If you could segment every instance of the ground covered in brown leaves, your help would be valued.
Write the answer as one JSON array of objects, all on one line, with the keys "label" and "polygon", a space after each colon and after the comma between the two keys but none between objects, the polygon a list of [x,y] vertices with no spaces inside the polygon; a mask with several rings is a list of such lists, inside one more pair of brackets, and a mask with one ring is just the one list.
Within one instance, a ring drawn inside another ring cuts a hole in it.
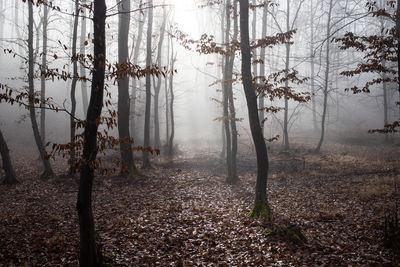
[{"label": "ground covered in brown leaves", "polygon": [[[255,176],[255,166],[250,152],[239,157],[240,184],[230,186],[225,184],[223,161],[214,155],[202,153],[191,157],[179,157],[173,163],[159,160],[154,169],[145,172],[148,178],[130,180],[119,177],[96,177],[93,204],[99,243],[104,257],[110,266],[142,266],[167,265],[178,266],[219,265],[224,266],[253,265],[257,266],[278,265],[329,265],[333,266],[354,265],[400,265],[400,260],[395,247],[389,248],[384,244],[388,218],[400,210],[395,205],[400,202],[396,185],[400,184],[399,165],[399,148],[393,145],[377,146],[330,145],[323,154],[313,154],[305,148],[299,148],[284,153],[271,149],[271,173],[268,185],[269,201],[274,214],[270,220],[258,220],[245,217],[252,207]],[[70,178],[57,178],[45,182],[39,180],[40,165],[36,162],[34,150],[31,157],[20,157],[17,148],[13,153],[18,176],[22,183],[14,186],[0,185],[0,266],[21,265],[51,266],[60,265],[76,266],[78,257],[78,222],[75,204],[77,193],[77,180]],[[298,239],[285,234],[287,229],[300,229],[307,240]],[[55,165],[59,175],[67,169],[64,163]]]}]

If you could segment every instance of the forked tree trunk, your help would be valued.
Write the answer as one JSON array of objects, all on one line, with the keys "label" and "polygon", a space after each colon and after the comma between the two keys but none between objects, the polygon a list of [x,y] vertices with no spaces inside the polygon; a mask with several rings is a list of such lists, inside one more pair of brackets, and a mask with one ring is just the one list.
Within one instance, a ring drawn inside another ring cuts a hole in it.
[{"label": "forked tree trunk", "polygon": [[73,28],[72,51],[71,59],[73,63],[73,79],[72,79],[70,96],[71,100],[70,129],[70,142],[71,146],[70,157],[70,174],[73,175],[76,173],[76,168],[75,141],[75,122],[76,104],[76,100],[75,96],[76,86],[78,79],[78,71],[77,60],[78,62],[77,53],[77,35],[79,16],[79,1],[75,1],[75,14]]},{"label": "forked tree trunk", "polygon": [[35,97],[34,92],[34,62],[33,39],[33,5],[31,1],[28,1],[28,53],[29,64],[28,69],[29,96],[29,104],[30,118],[34,135],[35,142],[39,151],[40,157],[44,167],[44,172],[41,176],[42,179],[47,179],[48,177],[54,175],[49,161],[46,157],[46,152],[42,140],[40,136],[38,125],[36,118],[36,110],[34,101]]},{"label": "forked tree trunk", "polygon": [[92,209],[92,188],[94,176],[94,170],[93,165],[97,155],[97,136],[98,126],[97,122],[100,117],[103,104],[103,100],[106,53],[105,25],[106,11],[106,7],[105,0],[94,0],[94,13],[93,17],[94,25],[94,56],[92,80],[90,100],[87,115],[87,121],[84,133],[84,142],[82,163],[82,167],[80,171],[80,179],[78,197],[76,206],[78,211],[80,231],[80,255],[79,260],[80,266],[99,266],[100,262],[98,252],[96,246],[94,221]]},{"label": "forked tree trunk", "polygon": [[251,72],[251,59],[249,39],[249,22],[248,24],[249,5],[248,0],[240,0],[240,22],[241,42],[242,62],[241,66],[242,70],[243,85],[248,109],[249,122],[252,136],[256,152],[257,160],[257,176],[255,192],[255,205],[252,211],[249,215],[257,217],[269,215],[270,211],[267,200],[267,181],[269,164],[267,151],[258,115],[257,102],[257,96],[254,89]]},{"label": "forked tree trunk", "polygon": [[[137,171],[134,161],[132,150],[132,145],[130,141],[129,122],[130,107],[129,90],[129,78],[126,74],[122,74],[119,78],[118,85],[118,127],[120,143],[120,149],[122,165],[121,173],[127,172],[131,176],[135,175]],[[128,41],[129,36],[130,14],[129,12],[131,8],[130,0],[122,0],[124,1],[117,0],[118,9],[120,13],[118,16],[119,17],[118,36],[118,49],[119,65],[121,66],[127,63],[129,54]]]},{"label": "forked tree trunk", "polygon": [[[145,114],[144,137],[144,147],[147,148],[150,144],[150,123],[151,101],[151,76],[149,72],[146,76],[146,91]],[[153,12],[153,1],[149,0],[148,5],[149,3],[149,10],[148,25],[147,32],[146,63],[146,67],[150,72],[151,65],[152,43],[152,34]],[[150,166],[149,152],[144,150],[143,157],[142,168],[149,168]]]},{"label": "forked tree trunk", "polygon": [[2,159],[2,163],[4,171],[6,176],[3,182],[5,184],[14,184],[18,183],[11,161],[8,147],[3,135],[2,134],[1,129],[0,132],[0,152]]}]

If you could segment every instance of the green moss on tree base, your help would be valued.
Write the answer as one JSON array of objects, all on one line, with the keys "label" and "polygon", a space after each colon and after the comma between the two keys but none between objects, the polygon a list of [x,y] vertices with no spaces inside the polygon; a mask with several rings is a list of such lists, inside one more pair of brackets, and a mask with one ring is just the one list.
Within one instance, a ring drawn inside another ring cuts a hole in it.
[{"label": "green moss on tree base", "polygon": [[267,202],[261,201],[257,201],[254,206],[252,210],[247,216],[247,217],[260,218],[269,218],[272,214],[272,212]]}]

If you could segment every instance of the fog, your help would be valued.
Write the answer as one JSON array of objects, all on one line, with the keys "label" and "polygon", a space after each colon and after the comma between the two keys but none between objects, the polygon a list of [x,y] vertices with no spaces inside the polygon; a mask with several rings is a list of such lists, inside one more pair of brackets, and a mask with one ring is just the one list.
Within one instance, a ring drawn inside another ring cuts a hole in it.
[{"label": "fog", "polygon": [[[221,29],[223,6],[216,4],[204,7],[206,1],[154,1],[153,57],[156,58],[163,8],[167,9],[167,40],[171,39],[177,56],[174,79],[175,101],[175,136],[177,145],[190,145],[211,147],[213,151],[219,151],[222,140],[222,127],[221,123],[222,107],[215,99],[221,100],[221,83],[222,77],[221,64],[222,56],[214,53],[204,54],[195,51],[195,44],[191,50],[185,49],[174,36],[176,29],[187,34],[186,39],[199,40],[202,34],[214,35],[217,45],[223,46]],[[314,21],[314,40],[310,36],[310,4],[305,1],[290,1],[290,24],[296,30],[290,48],[290,68],[296,68],[299,78],[309,78],[304,84],[292,85],[296,92],[311,92],[310,47],[312,41],[315,65],[315,101],[317,129],[313,129],[312,108],[311,100],[305,103],[289,102],[289,135],[297,142],[306,139],[311,142],[318,142],[323,104],[323,92],[326,45],[326,12],[329,1],[318,1],[317,6],[313,11]],[[354,50],[340,50],[338,44],[331,40],[329,91],[327,107],[326,132],[328,138],[364,134],[370,129],[382,128],[384,115],[382,95],[382,84],[373,85],[370,93],[354,94],[344,88],[361,86],[371,79],[376,78],[375,74],[364,74],[348,77],[339,73],[353,68],[363,60],[363,54]],[[1,48],[13,50],[1,54],[0,78],[2,83],[20,91],[26,90],[27,82],[27,26],[27,6],[21,2],[17,7],[14,1],[3,1],[5,11],[1,19],[5,22],[1,27]],[[53,1],[53,5],[61,7],[61,12],[52,9],[49,14],[48,39],[49,50],[47,54],[49,68],[71,73],[71,45],[73,1]],[[378,19],[365,15],[367,11],[361,1],[333,1],[332,34],[330,38],[341,37],[349,30],[357,34],[375,34],[380,32]],[[2,128],[7,139],[14,143],[33,143],[28,112],[25,108],[3,102],[0,106]],[[69,139],[69,116],[65,112],[46,110],[46,141],[65,144]],[[240,79],[232,84],[238,121],[238,137],[243,142],[251,142],[246,102]],[[56,106],[70,110],[72,104],[69,98],[71,80],[46,79],[46,94]],[[281,31],[285,31],[287,10],[286,1],[277,1],[277,5],[271,6],[267,19],[267,35],[272,36]],[[266,47],[266,76],[285,68],[285,44]],[[117,63],[118,15],[107,17],[107,61],[112,64]],[[141,78],[138,82],[137,106],[135,112],[138,122],[135,126],[135,138],[140,145],[143,139],[144,95],[145,80]],[[282,143],[283,111],[274,114],[267,113],[263,131],[266,138],[281,135],[276,144]],[[39,63],[42,54],[42,9],[34,7],[35,26],[34,43],[35,54]],[[399,110],[395,105],[395,99],[399,98],[396,85],[388,82],[388,123],[399,118]],[[165,96],[163,78],[159,101],[160,127],[162,144],[166,142]],[[137,36],[140,12],[131,12],[131,23],[129,49],[133,49],[133,41]],[[78,81],[76,94],[77,100],[77,118],[84,119],[81,88]],[[116,110],[117,96],[116,82],[109,80],[107,85],[112,97],[113,109]],[[262,6],[257,9],[256,34],[261,39]],[[233,73],[241,74],[241,52],[236,51]],[[145,68],[145,30],[138,64]],[[167,66],[167,41],[164,41],[161,67]],[[266,96],[265,105],[284,106],[284,100],[276,98],[271,103]],[[40,92],[40,70],[36,68],[35,89]],[[117,12],[114,2],[108,1],[108,15]],[[86,19],[89,41],[93,26],[90,19]],[[90,54],[94,46],[90,41],[85,50]],[[254,11],[250,10],[250,29],[251,28]],[[151,121],[151,139],[153,139],[154,126]],[[142,4],[143,12],[147,12],[146,2]],[[138,3],[132,1],[133,8],[138,9]],[[117,127],[110,132],[117,136]],[[384,21],[389,28],[390,21]],[[87,88],[90,92],[90,82]]]}]

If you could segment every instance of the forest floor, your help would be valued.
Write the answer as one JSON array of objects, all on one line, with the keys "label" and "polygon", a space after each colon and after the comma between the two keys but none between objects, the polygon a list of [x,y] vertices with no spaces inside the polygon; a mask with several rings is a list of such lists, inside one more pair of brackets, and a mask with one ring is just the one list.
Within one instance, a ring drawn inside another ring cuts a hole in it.
[{"label": "forest floor", "polygon": [[[292,266],[328,265],[335,266],[378,265],[394,266],[400,264],[399,228],[390,227],[395,213],[399,217],[400,149],[394,145],[373,145],[325,144],[323,154],[314,154],[306,147],[298,147],[284,153],[272,147],[270,154],[271,172],[268,184],[268,198],[273,211],[273,217],[267,220],[247,218],[246,214],[251,210],[253,202],[255,175],[254,157],[250,149],[238,156],[238,170],[240,181],[237,185],[226,185],[224,162],[215,154],[205,151],[179,156],[172,162],[161,157],[155,160],[154,168],[144,172],[148,177],[134,180],[113,176],[99,176],[94,180],[93,205],[98,242],[106,261],[111,266],[152,266],[157,265],[188,266],[209,265],[232,266]],[[27,151],[26,147],[15,147],[12,154],[16,171],[21,183],[13,186],[0,185],[0,266],[53,266],[57,265],[76,266],[79,252],[78,220],[75,205],[78,187],[76,178],[60,178],[43,181],[39,180],[40,167],[35,150]],[[54,162],[55,171],[60,175],[67,169],[65,162]],[[290,235],[288,229],[300,229],[306,240]],[[385,234],[398,237],[393,239],[392,248],[385,247]]]}]

